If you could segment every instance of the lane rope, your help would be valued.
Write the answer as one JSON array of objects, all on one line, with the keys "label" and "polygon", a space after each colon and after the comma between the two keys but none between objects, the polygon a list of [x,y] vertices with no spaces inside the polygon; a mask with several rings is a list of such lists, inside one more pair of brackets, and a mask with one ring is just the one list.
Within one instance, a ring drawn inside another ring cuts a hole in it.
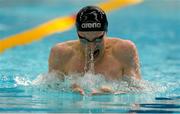
[{"label": "lane rope", "polygon": [[[47,36],[51,35],[58,32],[62,32],[70,30],[74,26],[75,22],[75,19],[76,15],[69,15],[71,16],[67,16],[56,18],[54,19],[44,23],[31,29],[25,31],[8,37],[4,38],[1,40],[0,41],[0,53],[1,53],[10,48],[12,48],[16,46],[26,45],[32,43],[32,42],[40,40],[46,37]],[[109,0],[109,1],[102,3],[98,4],[97,6],[101,7],[105,12],[109,12],[116,9],[121,8],[128,5],[136,4],[142,2],[142,0]]]}]

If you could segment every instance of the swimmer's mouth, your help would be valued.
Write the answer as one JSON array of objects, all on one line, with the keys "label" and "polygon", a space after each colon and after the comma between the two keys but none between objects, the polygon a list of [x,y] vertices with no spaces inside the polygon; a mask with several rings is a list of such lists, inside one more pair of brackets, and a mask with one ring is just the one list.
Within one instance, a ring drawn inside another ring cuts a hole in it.
[{"label": "swimmer's mouth", "polygon": [[97,58],[100,52],[100,50],[98,49],[94,51],[93,56],[95,58]]},{"label": "swimmer's mouth", "polygon": [[[93,57],[95,60],[98,56],[100,52],[99,48],[98,50],[97,48],[93,53]],[[89,54],[90,59],[91,58],[91,54]]]}]

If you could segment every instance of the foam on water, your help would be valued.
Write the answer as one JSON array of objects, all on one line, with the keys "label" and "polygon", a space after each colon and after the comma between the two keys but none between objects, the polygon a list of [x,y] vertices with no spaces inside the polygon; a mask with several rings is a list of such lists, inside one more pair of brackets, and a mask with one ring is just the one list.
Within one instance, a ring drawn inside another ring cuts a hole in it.
[{"label": "foam on water", "polygon": [[15,79],[14,79],[16,82],[15,86],[16,85],[20,85],[27,86],[32,84],[33,83],[29,80],[23,77],[17,77],[19,76],[15,77]]},{"label": "foam on water", "polygon": [[15,77],[16,85],[27,86],[31,86],[45,90],[50,90],[65,91],[70,92],[71,90],[70,88],[73,83],[77,83],[78,84],[84,89],[86,94],[88,94],[92,92],[92,90],[96,89],[97,90],[103,86],[107,86],[112,88],[112,90],[117,92],[134,93],[149,93],[162,92],[166,91],[167,88],[163,86],[161,86],[157,84],[151,83],[147,81],[143,80],[137,80],[133,78],[128,78],[124,81],[125,80],[106,80],[103,75],[99,74],[94,74],[87,72],[84,76],[80,76],[80,74],[77,74],[65,76],[65,79],[63,80],[60,79],[56,74],[52,73],[42,74],[38,75],[36,79],[32,80],[29,80],[22,77]]}]

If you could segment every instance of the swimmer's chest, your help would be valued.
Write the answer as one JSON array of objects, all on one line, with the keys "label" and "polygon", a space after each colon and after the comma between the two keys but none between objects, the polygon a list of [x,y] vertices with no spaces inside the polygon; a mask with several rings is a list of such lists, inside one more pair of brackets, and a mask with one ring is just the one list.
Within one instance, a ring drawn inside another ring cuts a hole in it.
[{"label": "swimmer's chest", "polygon": [[[95,73],[104,75],[105,76],[108,78],[109,75],[112,78],[118,78],[122,76],[122,66],[120,62],[111,56],[107,56],[104,58],[99,62],[95,63],[94,67],[95,71]],[[84,72],[85,62],[86,61],[79,59],[81,58],[75,57],[74,58],[70,60],[66,66],[66,68],[65,69],[67,74],[79,73],[83,73]]]},{"label": "swimmer's chest", "polygon": [[114,78],[114,79],[118,78],[122,76],[122,68],[123,68],[121,63],[113,57],[111,56],[106,56],[106,58],[104,58],[104,60],[98,64],[95,65],[95,69],[96,73],[102,74],[108,78]]}]

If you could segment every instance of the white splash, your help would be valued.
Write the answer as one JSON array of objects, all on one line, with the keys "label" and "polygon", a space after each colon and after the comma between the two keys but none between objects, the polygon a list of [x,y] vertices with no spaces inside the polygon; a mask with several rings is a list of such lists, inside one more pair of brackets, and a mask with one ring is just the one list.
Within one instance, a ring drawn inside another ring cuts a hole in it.
[{"label": "white splash", "polygon": [[[85,73],[90,73],[95,74],[94,65],[94,54],[93,56],[94,50],[92,49],[91,48],[89,52],[88,49],[88,45],[86,45],[85,50],[85,64],[84,69]],[[88,59],[89,57],[90,54],[90,59]]]},{"label": "white splash", "polygon": [[89,65],[90,69],[89,67],[89,73],[95,74],[93,73],[95,73],[94,66],[94,54],[93,56],[94,50],[92,48],[90,51],[90,67]]},{"label": "white splash", "polygon": [[133,78],[127,78],[125,81],[121,80],[106,80],[104,76],[100,74],[93,74],[89,72],[88,72],[83,76],[82,76],[79,74],[77,74],[65,76],[64,80],[61,80],[56,74],[52,73],[42,74],[38,75],[36,79],[32,81],[22,77],[15,77],[16,85],[31,86],[35,86],[37,89],[37,87],[41,89],[47,90],[51,89],[56,90],[71,91],[70,87],[71,87],[72,84],[76,83],[80,85],[87,93],[92,92],[92,90],[96,89],[97,90],[103,86],[107,86],[111,88],[113,91],[117,92],[121,91],[127,93],[152,93],[165,91],[167,89],[164,87],[159,86],[161,85],[155,85],[147,81],[141,80],[137,80]]},{"label": "white splash", "polygon": [[33,83],[31,81],[23,77],[17,76],[16,76],[14,80],[16,81],[16,85],[20,85],[27,86],[31,85]]}]

